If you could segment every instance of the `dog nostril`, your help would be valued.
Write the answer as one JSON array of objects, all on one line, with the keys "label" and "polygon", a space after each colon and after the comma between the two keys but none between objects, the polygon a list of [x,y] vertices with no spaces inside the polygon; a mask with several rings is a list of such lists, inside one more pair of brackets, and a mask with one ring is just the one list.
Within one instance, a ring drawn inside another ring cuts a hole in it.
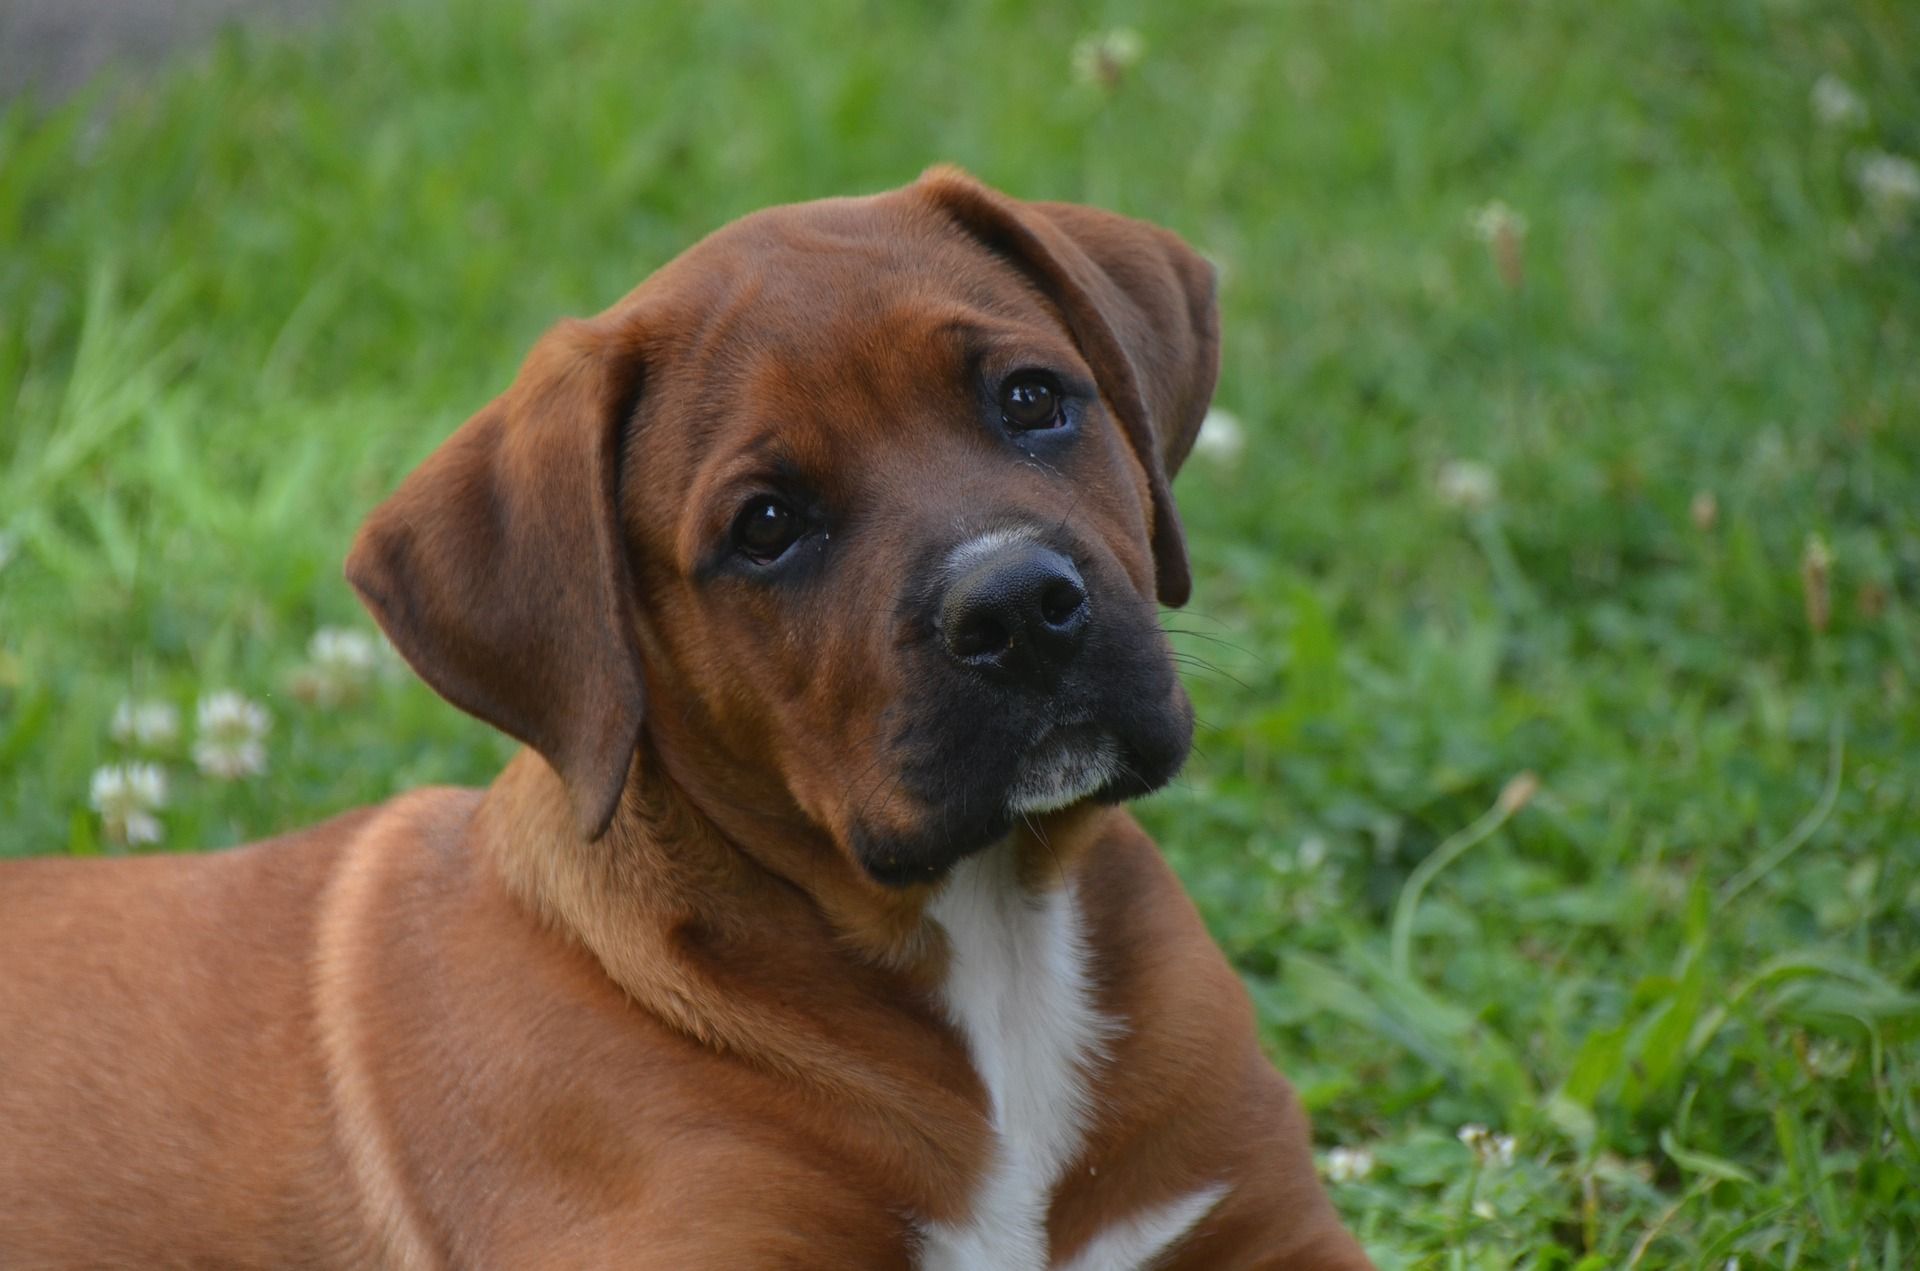
[{"label": "dog nostril", "polygon": [[962,623],[951,639],[950,648],[954,655],[963,658],[971,658],[999,653],[1010,647],[1012,640],[1011,632],[1000,619],[990,614],[979,614],[969,621]]},{"label": "dog nostril", "polygon": [[1082,609],[1086,599],[1084,591],[1070,579],[1060,578],[1051,582],[1042,593],[1040,600],[1040,615],[1049,626],[1058,627],[1070,622]]}]

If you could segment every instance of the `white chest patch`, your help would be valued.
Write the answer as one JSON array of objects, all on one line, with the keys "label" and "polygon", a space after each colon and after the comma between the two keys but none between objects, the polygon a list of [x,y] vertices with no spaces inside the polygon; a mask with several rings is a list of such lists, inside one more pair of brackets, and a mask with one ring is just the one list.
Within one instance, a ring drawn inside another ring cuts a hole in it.
[{"label": "white chest patch", "polygon": [[1140,1271],[1153,1265],[1160,1255],[1177,1242],[1216,1205],[1228,1190],[1222,1183],[1191,1192],[1171,1202],[1133,1216],[1099,1233],[1061,1271]]},{"label": "white chest patch", "polygon": [[[1087,972],[1088,952],[1072,886],[1035,894],[1020,888],[1011,851],[997,846],[961,862],[929,909],[947,934],[952,956],[942,994],[947,1012],[966,1040],[973,1064],[990,1098],[994,1148],[964,1224],[926,1224],[918,1264],[922,1271],[1044,1271],[1050,1266],[1047,1221],[1053,1191],[1082,1146],[1090,1114],[1089,1071],[1102,1061],[1106,1043],[1122,1026],[1096,1008]],[[1074,1268],[1127,1271],[1145,1267],[1213,1207],[1221,1189],[1210,1188],[1104,1232],[1071,1262]]]}]

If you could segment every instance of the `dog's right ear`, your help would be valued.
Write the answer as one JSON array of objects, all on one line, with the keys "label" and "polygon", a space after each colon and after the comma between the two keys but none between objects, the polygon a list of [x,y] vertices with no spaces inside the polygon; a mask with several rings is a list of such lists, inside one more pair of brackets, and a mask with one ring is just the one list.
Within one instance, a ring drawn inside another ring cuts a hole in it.
[{"label": "dog's right ear", "polygon": [[638,400],[643,373],[637,335],[606,318],[561,323],[536,344],[513,385],[433,452],[363,524],[347,560],[345,575],[392,642],[423,679],[450,702],[536,749],[564,780],[582,834],[597,838],[609,824],[626,781],[641,725],[642,679],[634,630],[634,585],[618,508],[622,434]]}]

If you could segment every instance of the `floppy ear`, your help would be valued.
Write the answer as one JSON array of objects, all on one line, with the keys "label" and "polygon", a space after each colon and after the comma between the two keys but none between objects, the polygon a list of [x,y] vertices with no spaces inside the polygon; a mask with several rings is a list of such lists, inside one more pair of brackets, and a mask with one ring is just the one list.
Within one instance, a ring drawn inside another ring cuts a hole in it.
[{"label": "floppy ear", "polygon": [[455,705],[538,750],[564,780],[581,831],[591,839],[606,830],[624,787],[641,724],[642,681],[632,622],[633,584],[617,507],[622,432],[637,400],[641,369],[635,342],[602,320],[561,323],[536,344],[513,385],[436,449],[363,524],[346,562],[346,577],[398,650],[429,685]]},{"label": "floppy ear", "polygon": [[990,250],[1019,266],[1058,305],[1148,474],[1153,515],[1153,541],[1158,599],[1172,607],[1186,603],[1192,585],[1182,529],[1169,484],[1191,448],[1213,393],[1219,367],[1219,330],[1214,268],[1170,231],[1102,210],[1070,204],[1016,201],[994,192],[954,166],[929,168],[917,187]]}]

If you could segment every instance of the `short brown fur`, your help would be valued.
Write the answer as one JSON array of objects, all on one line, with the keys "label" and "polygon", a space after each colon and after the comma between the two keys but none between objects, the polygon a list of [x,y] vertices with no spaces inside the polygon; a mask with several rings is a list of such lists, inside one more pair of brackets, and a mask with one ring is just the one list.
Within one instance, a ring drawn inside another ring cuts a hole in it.
[{"label": "short brown fur", "polygon": [[[1205,413],[1219,354],[1210,269],[1172,235],[1101,211],[1005,199],[949,168],[900,192],[761,212],[699,244],[600,317],[555,328],[533,351],[513,387],[456,433],[367,521],[348,574],[404,655],[447,698],[529,744],[486,791],[423,790],[285,837],[216,855],[14,862],[0,868],[0,1266],[911,1267],[921,1224],[964,1222],[991,1149],[985,1092],[937,999],[947,950],[923,912],[935,885],[882,886],[858,863],[856,836],[923,823],[926,801],[892,777],[883,724],[912,687],[895,654],[904,628],[869,612],[711,583],[715,514],[769,443],[863,510],[837,568],[847,595],[898,593],[920,523],[968,522],[982,508],[1058,510],[1054,477],[985,461],[979,440],[937,421],[970,407],[935,376],[964,338],[1085,369],[1113,422],[1082,440],[1066,515],[1140,611],[1187,596],[1186,556],[1168,486]],[[1102,1008],[1127,1025],[1095,1077],[1096,1123],[1052,1201],[1050,1235],[1056,1264],[1126,1217],[1216,1182],[1227,1196],[1158,1267],[1364,1268],[1317,1182],[1299,1101],[1260,1053],[1246,994],[1152,844],[1121,809],[1081,803],[1012,830],[1027,881],[1078,889]]]}]

